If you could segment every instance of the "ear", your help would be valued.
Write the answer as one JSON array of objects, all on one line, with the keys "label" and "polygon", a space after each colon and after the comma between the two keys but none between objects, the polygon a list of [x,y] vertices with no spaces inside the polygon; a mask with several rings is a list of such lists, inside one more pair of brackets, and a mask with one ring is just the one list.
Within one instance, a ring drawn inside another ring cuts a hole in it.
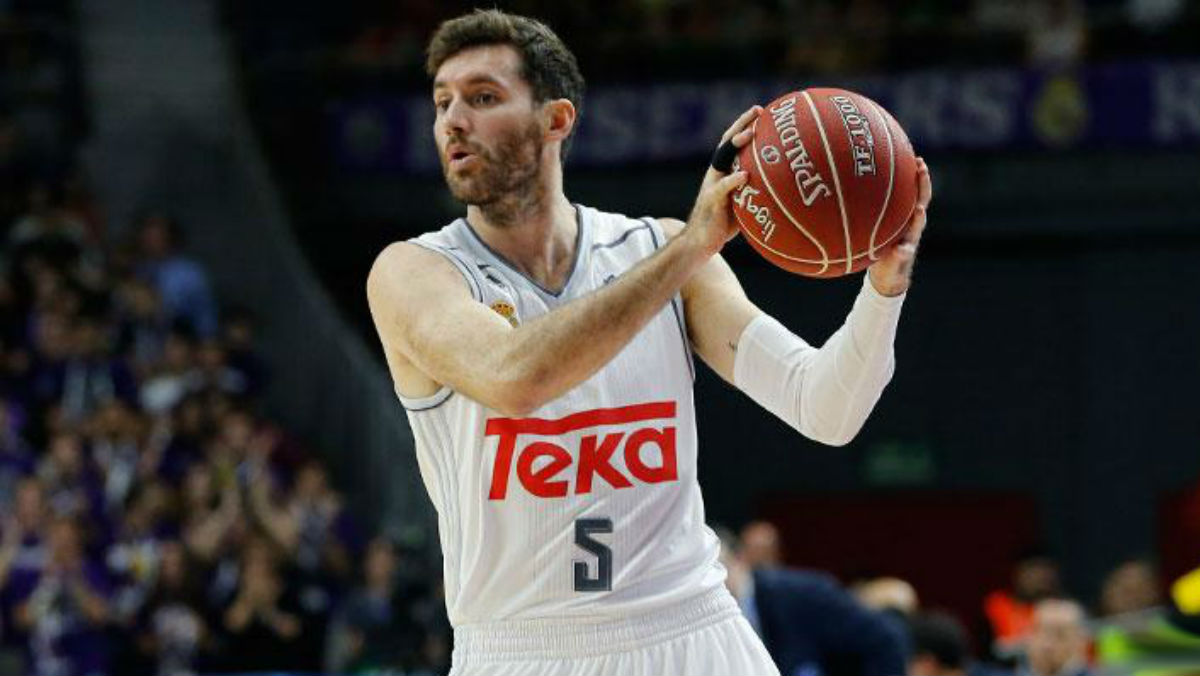
[{"label": "ear", "polygon": [[546,141],[563,141],[570,135],[574,127],[577,113],[574,105],[568,99],[555,99],[544,104],[546,136]]}]

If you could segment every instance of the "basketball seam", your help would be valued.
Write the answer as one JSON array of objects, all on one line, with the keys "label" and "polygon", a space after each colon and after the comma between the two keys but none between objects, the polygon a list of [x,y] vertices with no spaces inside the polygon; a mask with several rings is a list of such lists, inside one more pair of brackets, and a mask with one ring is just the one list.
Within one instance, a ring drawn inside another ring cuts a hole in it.
[{"label": "basketball seam", "polygon": [[[763,168],[759,159],[756,134],[751,137],[751,151],[754,161],[764,185],[775,203],[793,225],[798,230],[815,245],[820,252],[824,261],[830,261],[828,253],[819,240],[809,233],[788,210],[782,200],[779,199],[771,184],[770,178]],[[756,241],[773,252],[776,252],[765,241],[755,237]],[[829,264],[825,262],[818,274],[823,272],[828,268]],[[756,128],[757,120],[752,128]],[[753,228],[748,229],[753,233]],[[786,258],[792,259],[783,254]]]},{"label": "basketball seam", "polygon": [[850,233],[847,215],[845,208],[843,195],[840,183],[838,167],[835,161],[818,111],[808,91],[802,92],[812,112],[827,155],[836,190],[846,244],[846,273],[852,272],[852,249]]},{"label": "basketball seam", "polygon": [[[799,263],[807,265],[822,265],[822,269],[812,274],[822,274],[829,266],[829,264],[839,264],[847,262],[845,257],[833,259],[817,260],[801,258],[784,253],[766,244],[755,238],[754,241],[771,253],[779,257],[795,263]],[[741,217],[741,211],[734,209],[734,216],[744,231],[746,227]],[[850,262],[866,257],[869,252],[863,251],[850,258]]]},{"label": "basketball seam", "polygon": [[890,130],[890,124],[884,112],[871,100],[865,99],[875,111],[877,115],[883,122],[883,127],[888,141],[889,159],[889,175],[887,191],[881,208],[870,236],[869,246],[870,260],[877,260],[875,243],[878,229],[887,210],[893,190],[895,174],[895,152],[893,140]]},{"label": "basketball seam", "polygon": [[[788,255],[771,248],[764,245],[770,252],[780,257],[796,263],[800,263],[808,265],[823,265],[828,266],[825,261],[800,258]],[[829,264],[840,264],[849,262],[851,263],[859,259],[866,258],[870,253],[865,250],[849,258],[849,261],[844,257],[827,259]],[[739,223],[741,222],[739,217]]]}]

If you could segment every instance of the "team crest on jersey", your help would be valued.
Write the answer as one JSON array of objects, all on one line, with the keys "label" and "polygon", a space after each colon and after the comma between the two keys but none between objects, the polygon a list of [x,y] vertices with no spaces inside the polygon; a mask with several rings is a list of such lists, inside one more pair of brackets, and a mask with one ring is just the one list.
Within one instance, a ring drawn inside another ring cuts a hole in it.
[{"label": "team crest on jersey", "polygon": [[516,317],[514,305],[501,300],[493,302],[490,306],[492,310],[506,319],[514,328],[518,326],[518,321]]}]

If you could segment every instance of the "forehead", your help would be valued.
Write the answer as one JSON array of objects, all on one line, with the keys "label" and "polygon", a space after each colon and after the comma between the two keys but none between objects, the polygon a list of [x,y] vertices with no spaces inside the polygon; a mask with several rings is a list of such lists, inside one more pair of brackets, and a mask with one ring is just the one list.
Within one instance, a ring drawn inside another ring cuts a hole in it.
[{"label": "forehead", "polygon": [[1078,611],[1074,606],[1062,604],[1053,603],[1039,606],[1035,613],[1036,623],[1045,628],[1059,629],[1072,627],[1082,621]]},{"label": "forehead", "polygon": [[491,81],[509,89],[519,89],[528,85],[520,77],[521,65],[521,57],[515,48],[509,45],[483,45],[465,49],[455,54],[442,63],[435,76],[433,86],[434,90],[451,87],[462,86],[484,81]]}]

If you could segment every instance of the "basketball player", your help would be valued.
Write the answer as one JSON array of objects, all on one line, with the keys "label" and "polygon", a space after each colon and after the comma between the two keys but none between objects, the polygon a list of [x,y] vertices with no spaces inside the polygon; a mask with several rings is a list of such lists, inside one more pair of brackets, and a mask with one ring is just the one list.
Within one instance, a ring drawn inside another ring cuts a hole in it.
[{"label": "basketball player", "polygon": [[[777,674],[777,670],[723,583],[717,538],[706,526],[697,476],[692,354],[806,436],[831,444],[844,444],[856,434],[892,374],[894,333],[931,192],[928,173],[920,163],[920,200],[903,240],[873,265],[845,325],[817,350],[750,303],[718,251],[736,234],[728,196],[747,176],[708,170],[689,220],[635,219],[571,203],[564,194],[562,160],[578,118],[584,83],[572,54],[544,24],[489,9],[446,21],[431,38],[427,67],[433,79],[434,133],[447,185],[467,207],[466,216],[435,232],[389,246],[379,255],[368,278],[368,298],[399,398],[408,412],[423,480],[438,512],[448,614],[455,628],[452,674]],[[758,106],[743,113],[723,135],[739,147],[748,142]]]}]

